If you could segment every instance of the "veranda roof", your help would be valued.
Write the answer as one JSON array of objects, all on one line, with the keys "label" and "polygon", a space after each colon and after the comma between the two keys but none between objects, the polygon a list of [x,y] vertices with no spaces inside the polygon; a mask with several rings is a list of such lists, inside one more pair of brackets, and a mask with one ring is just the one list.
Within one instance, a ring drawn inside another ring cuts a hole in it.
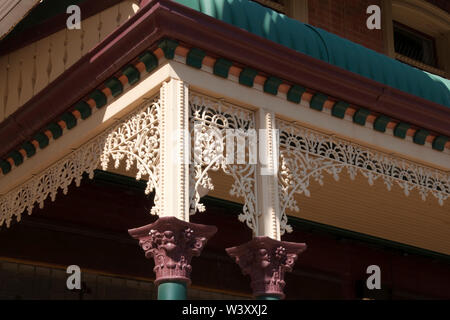
[{"label": "veranda roof", "polygon": [[287,47],[347,70],[400,90],[423,98],[445,106],[450,107],[450,80],[429,73],[410,66],[358,44],[321,29],[290,18],[271,9],[249,0],[174,0],[177,2],[215,18]]}]

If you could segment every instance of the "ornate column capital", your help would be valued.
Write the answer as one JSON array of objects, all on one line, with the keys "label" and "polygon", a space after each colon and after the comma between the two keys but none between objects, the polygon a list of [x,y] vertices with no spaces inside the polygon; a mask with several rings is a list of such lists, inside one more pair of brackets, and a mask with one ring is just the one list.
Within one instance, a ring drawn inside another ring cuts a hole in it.
[{"label": "ornate column capital", "polygon": [[240,267],[243,273],[251,276],[251,286],[255,297],[264,296],[276,296],[283,299],[285,296],[283,291],[285,284],[284,278],[285,272],[291,272],[299,254],[306,250],[306,244],[280,241],[267,237],[255,237],[250,241],[240,246],[225,249]]},{"label": "ornate column capital", "polygon": [[154,271],[156,275],[155,285],[159,285],[161,282],[174,281],[190,284],[190,273],[192,268],[190,264],[192,257],[200,255],[202,250],[206,243],[217,231],[216,226],[211,226],[191,223],[180,220],[174,217],[161,217],[154,223],[137,228],[128,230],[129,234],[134,238],[139,240],[139,244],[145,252],[146,259],[154,258],[155,264]]}]

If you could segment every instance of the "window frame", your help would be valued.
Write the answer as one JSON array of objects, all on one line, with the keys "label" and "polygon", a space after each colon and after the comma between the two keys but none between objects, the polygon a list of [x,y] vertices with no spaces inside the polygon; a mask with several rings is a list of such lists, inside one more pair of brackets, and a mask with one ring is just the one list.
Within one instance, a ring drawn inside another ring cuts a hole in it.
[{"label": "window frame", "polygon": [[[399,22],[393,19],[394,48],[395,55],[396,59],[399,56],[408,58],[410,60],[417,62],[417,66],[419,67],[427,66],[427,67],[439,70],[438,68],[439,64],[439,58],[436,43],[436,38],[406,25]],[[426,63],[423,61],[412,58],[404,55],[400,53],[395,50],[395,31],[396,27],[401,30],[401,29],[423,39],[431,41],[433,54],[434,58],[434,65]]]}]

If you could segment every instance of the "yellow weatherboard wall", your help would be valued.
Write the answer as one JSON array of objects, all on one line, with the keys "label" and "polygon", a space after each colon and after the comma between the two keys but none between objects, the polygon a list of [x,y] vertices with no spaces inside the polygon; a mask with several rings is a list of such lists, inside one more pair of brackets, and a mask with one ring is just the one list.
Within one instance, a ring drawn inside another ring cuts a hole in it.
[{"label": "yellow weatherboard wall", "polygon": [[65,28],[51,35],[8,54],[0,57],[0,122],[6,118],[43,89],[94,47],[119,26],[136,13],[139,8],[134,1],[124,1],[82,21],[80,30],[69,30]]}]

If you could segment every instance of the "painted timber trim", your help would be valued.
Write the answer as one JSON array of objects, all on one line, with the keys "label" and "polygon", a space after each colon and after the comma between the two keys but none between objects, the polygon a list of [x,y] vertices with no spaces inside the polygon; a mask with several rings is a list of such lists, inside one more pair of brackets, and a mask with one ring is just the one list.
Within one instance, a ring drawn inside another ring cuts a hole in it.
[{"label": "painted timber trim", "polygon": [[[335,97],[336,101],[345,101],[352,106],[369,109],[376,116],[368,118],[369,123],[381,115],[412,125],[406,135],[414,136],[418,129],[428,130],[431,134],[427,137],[438,151],[449,146],[450,122],[448,108],[391,88],[277,44],[168,0],[142,1],[143,5],[138,12],[42,91],[0,124],[0,153],[3,157],[13,152],[26,141],[33,141],[35,135],[44,127],[63,118],[67,118],[67,128],[75,123],[80,110],[70,114],[74,105],[85,97],[86,92],[91,92],[113,76],[120,80],[116,73],[119,68],[128,64],[146,50],[154,50],[162,38],[177,39],[179,43],[188,43],[194,48],[200,48],[214,57],[221,57],[227,61],[236,61],[236,64],[255,70],[261,69],[265,75],[283,80],[290,88],[286,94],[292,103],[301,98],[310,99],[312,93],[326,92],[328,96]],[[14,159],[9,157],[0,163],[1,169],[14,165]],[[37,141],[38,145],[45,145],[45,137],[40,136],[41,141]],[[278,87],[280,91],[285,90],[286,86],[282,83]],[[356,108],[349,107],[346,113],[351,114]],[[309,92],[302,92],[305,87],[311,88]],[[258,75],[253,78],[261,81],[262,77]],[[73,83],[84,84],[74,88]],[[330,105],[326,100],[324,107]],[[237,70],[234,66],[228,70]],[[434,137],[440,137],[437,141]]]},{"label": "painted timber trim", "polygon": [[[302,99],[308,102],[311,109],[319,111],[330,110],[332,116],[342,119],[347,115],[352,116],[353,123],[364,126],[368,123],[374,130],[385,133],[387,129],[392,129],[393,135],[400,138],[405,139],[407,135],[413,137],[413,142],[422,145],[426,142],[430,142],[432,148],[439,151],[443,151],[446,147],[450,149],[450,145],[449,138],[441,135],[437,136],[422,128],[415,127],[410,124],[401,121],[397,119],[392,119],[385,115],[372,112],[365,108],[352,105],[335,97],[330,97],[323,93],[314,91],[310,88],[303,87],[272,76],[268,76],[263,72],[244,66],[221,57],[217,58],[204,53],[203,49],[189,48],[179,44],[179,40],[165,39],[160,47],[167,52],[165,56],[171,58],[178,56],[185,58],[185,63],[198,69],[202,66],[212,69],[212,73],[223,78],[228,78],[234,75],[239,79],[239,83],[248,87],[255,87],[255,85],[261,85],[264,92],[272,95],[285,94],[281,96],[294,103],[299,103]],[[200,67],[198,60],[194,61],[189,57],[189,53],[195,51],[202,52],[202,61],[200,61]]]},{"label": "painted timber trim", "polygon": [[77,102],[70,111],[66,112],[58,119],[54,122],[52,122],[45,128],[34,136],[32,140],[24,142],[20,148],[9,153],[6,159],[0,159],[0,169],[3,174],[9,173],[14,166],[19,166],[27,158],[34,156],[39,149],[43,149],[47,147],[52,139],[56,140],[65,132],[64,129],[72,130],[78,124],[79,119],[84,120],[90,117],[95,110],[104,107],[107,103],[108,99],[115,98],[123,93],[125,85],[133,85],[139,82],[142,74],[151,72],[159,65],[157,56],[162,57],[162,49],[158,49],[154,52],[146,51],[140,55],[135,64],[129,64],[123,69],[121,74],[110,78],[103,84],[88,94],[86,98]]},{"label": "painted timber trim", "polygon": [[[178,41],[170,39],[164,39],[158,43],[158,48],[154,52],[146,51],[139,56],[135,63],[125,66],[120,74],[110,78],[99,87],[88,94],[86,99],[77,102],[71,111],[65,113],[55,122],[50,123],[45,129],[34,136],[32,140],[24,142],[21,147],[9,153],[5,159],[0,159],[0,169],[3,174],[9,173],[13,167],[21,165],[25,159],[33,156],[37,150],[46,148],[52,138],[57,139],[62,135],[65,128],[70,130],[77,125],[78,120],[84,120],[91,116],[92,112],[104,106],[109,99],[119,96],[124,90],[125,85],[133,85],[139,82],[142,72],[152,72],[158,65],[158,58],[163,56],[168,59],[173,59],[177,56],[185,57],[185,63],[199,70],[204,66],[212,68],[212,73],[223,78],[227,75],[238,72],[239,83],[252,88],[257,84],[261,85],[265,93],[276,95],[280,92],[286,94],[286,99],[291,102],[298,103],[303,99],[309,102],[310,108],[318,111],[331,110],[331,115],[344,120],[345,115],[351,115],[355,124],[364,125],[368,122],[372,124],[373,129],[380,132],[386,132],[386,128],[392,128],[394,136],[405,139],[406,135],[413,137],[413,142],[420,145],[424,145],[426,141],[430,142],[434,150],[443,151],[446,146],[450,149],[449,138],[444,136],[435,136],[425,129],[411,129],[411,125],[395,120],[391,120],[388,116],[372,114],[368,109],[351,106],[346,101],[339,101],[324,94],[317,92],[313,94],[310,88],[306,89],[297,85],[291,85],[276,77],[266,77],[261,72],[248,68],[239,68],[232,62],[222,58],[216,59],[207,55],[202,49],[190,48],[180,45]],[[234,72],[229,71],[234,67]],[[405,132],[404,128],[409,128]]]}]

